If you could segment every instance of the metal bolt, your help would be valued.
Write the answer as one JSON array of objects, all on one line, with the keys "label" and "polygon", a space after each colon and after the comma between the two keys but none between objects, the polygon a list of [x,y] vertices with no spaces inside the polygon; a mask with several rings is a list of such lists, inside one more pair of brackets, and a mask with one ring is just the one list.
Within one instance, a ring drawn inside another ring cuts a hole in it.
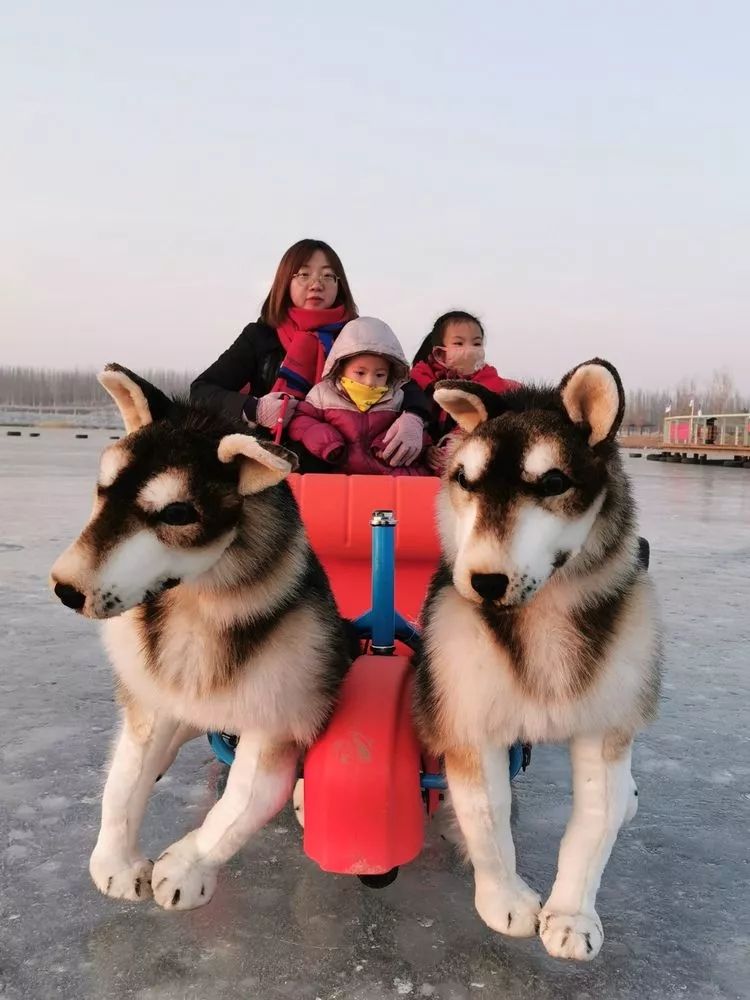
[{"label": "metal bolt", "polygon": [[372,513],[370,525],[373,526],[396,526],[397,520],[393,511],[387,510],[377,510]]}]

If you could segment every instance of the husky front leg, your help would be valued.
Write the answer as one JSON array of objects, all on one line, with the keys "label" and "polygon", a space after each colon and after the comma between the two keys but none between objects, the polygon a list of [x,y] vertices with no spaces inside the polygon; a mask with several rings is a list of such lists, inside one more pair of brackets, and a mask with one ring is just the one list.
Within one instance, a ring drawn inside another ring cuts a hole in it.
[{"label": "husky front leg", "polygon": [[510,936],[525,937],[534,935],[538,929],[539,897],[516,873],[516,860],[510,825],[511,797],[508,750],[485,749],[481,754],[471,750],[446,754],[446,774],[453,804],[475,873],[475,906],[480,916],[492,929]]},{"label": "husky front leg", "polygon": [[603,941],[603,931],[595,906],[596,896],[604,870],[621,825],[635,814],[637,806],[637,791],[631,775],[632,741],[599,736],[574,738],[570,747],[573,776],[573,811],[560,847],[557,876],[550,896],[541,914],[540,934],[547,951],[555,957],[589,960],[597,956]]},{"label": "husky front leg", "polygon": [[216,886],[218,868],[240,849],[249,837],[273,817],[290,798],[297,771],[298,750],[291,746],[279,747],[248,733],[241,734],[224,794],[208,813],[202,825],[169,847],[159,858],[154,866],[152,882],[155,901],[167,909],[189,909],[208,903]]},{"label": "husky front leg", "polygon": [[129,699],[124,712],[123,723],[103,792],[101,822],[98,838],[88,867],[93,880],[100,892],[113,897],[135,900],[151,897],[151,863],[139,850],[138,836],[149,795],[156,779],[172,761],[181,743],[194,734],[173,718],[145,710]]}]

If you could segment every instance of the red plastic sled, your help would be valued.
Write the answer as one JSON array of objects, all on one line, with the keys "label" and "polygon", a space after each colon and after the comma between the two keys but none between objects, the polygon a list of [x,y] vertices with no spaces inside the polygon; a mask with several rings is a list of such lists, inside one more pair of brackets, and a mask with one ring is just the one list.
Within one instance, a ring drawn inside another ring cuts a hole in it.
[{"label": "red plastic sled", "polygon": [[[406,647],[397,647],[406,655],[358,657],[348,673],[337,708],[327,729],[308,752],[304,766],[304,851],[326,871],[363,876],[369,884],[387,884],[399,866],[412,860],[422,851],[426,810],[420,786],[421,752],[414,730],[411,711],[413,676]],[[433,513],[439,480],[430,478],[307,475],[289,477],[312,545],[329,575],[341,612],[351,619],[362,614],[371,603],[372,513],[376,509],[393,511],[398,521],[395,531],[395,601],[401,615],[415,622],[440,554]],[[429,792],[429,807],[437,805],[437,793]]]}]

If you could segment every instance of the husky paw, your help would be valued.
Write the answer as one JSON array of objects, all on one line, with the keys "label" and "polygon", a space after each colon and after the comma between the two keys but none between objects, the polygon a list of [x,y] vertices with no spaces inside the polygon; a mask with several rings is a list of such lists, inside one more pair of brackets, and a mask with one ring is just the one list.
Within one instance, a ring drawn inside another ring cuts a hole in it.
[{"label": "husky paw", "polygon": [[304,778],[299,778],[296,782],[293,793],[293,803],[295,816],[301,827],[304,828]]},{"label": "husky paw", "polygon": [[603,943],[603,931],[598,915],[594,912],[590,914],[579,913],[572,915],[556,913],[545,910],[541,913],[540,936],[547,951],[552,957],[589,961],[597,956]]},{"label": "husky paw", "polygon": [[211,899],[217,884],[217,868],[199,863],[194,855],[178,842],[164,852],[155,863],[152,875],[153,896],[156,902],[166,910],[183,910],[195,908],[206,904]]},{"label": "husky paw", "polygon": [[541,899],[522,879],[516,878],[515,885],[510,886],[488,882],[484,883],[476,882],[475,906],[479,915],[488,926],[499,933],[515,937],[531,937],[537,933],[539,926],[539,913],[541,906]]},{"label": "husky paw", "polygon": [[153,864],[150,860],[143,858],[132,860],[100,852],[95,850],[90,859],[89,870],[96,887],[105,895],[114,898],[138,901],[152,898],[152,872]]}]

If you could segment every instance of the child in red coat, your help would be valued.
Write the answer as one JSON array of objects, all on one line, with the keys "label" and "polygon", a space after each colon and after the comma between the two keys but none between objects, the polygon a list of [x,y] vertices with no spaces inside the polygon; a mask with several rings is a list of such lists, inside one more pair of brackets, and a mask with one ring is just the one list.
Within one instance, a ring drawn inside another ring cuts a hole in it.
[{"label": "child in red coat", "polygon": [[[328,464],[331,470],[350,474],[405,475],[430,475],[421,454],[413,464],[394,467],[382,458],[386,432],[402,413],[404,404],[403,386],[409,377],[408,363],[394,332],[383,321],[369,317],[360,317],[346,324],[334,342],[322,373],[322,379],[298,405],[287,431],[289,438],[300,443],[307,452]],[[424,434],[423,449],[431,443],[430,435]]]},{"label": "child in red coat", "polygon": [[[467,312],[457,310],[446,313],[439,317],[418,350],[413,363],[411,378],[432,399],[436,383],[442,380],[453,379],[476,382],[496,393],[502,393],[521,386],[519,382],[501,377],[494,366],[486,364],[484,346],[485,334],[479,319]],[[435,445],[428,450],[427,462],[432,471],[439,472],[444,464],[443,449],[456,425],[454,421],[433,401],[433,415],[428,430]]]}]

